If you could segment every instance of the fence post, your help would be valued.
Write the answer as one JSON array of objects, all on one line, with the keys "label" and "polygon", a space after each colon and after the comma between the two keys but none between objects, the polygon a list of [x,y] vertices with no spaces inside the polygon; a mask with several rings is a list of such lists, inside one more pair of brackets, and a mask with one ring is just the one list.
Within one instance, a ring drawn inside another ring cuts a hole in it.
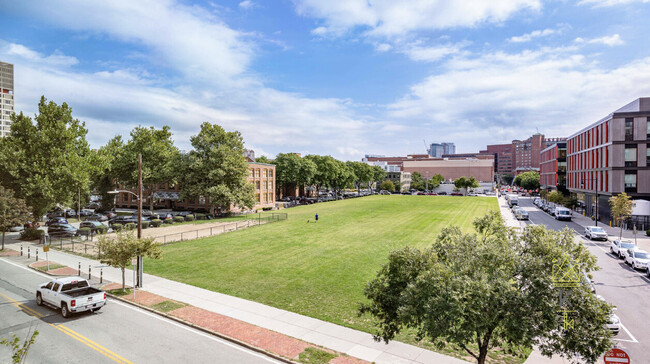
[{"label": "fence post", "polygon": [[88,276],[89,276],[88,280],[90,281],[92,279],[91,274],[91,265],[89,265],[89,270],[88,268],[89,273]]},{"label": "fence post", "polygon": [[100,284],[104,283],[103,282],[103,268],[100,268]]},{"label": "fence post", "polygon": [[196,239],[198,239],[199,235],[199,230],[196,230]]},{"label": "fence post", "polygon": [[180,241],[183,241],[183,232],[181,232],[181,237]]},{"label": "fence post", "polygon": [[30,257],[30,252],[31,254],[30,250],[30,246],[28,246],[27,250],[27,254],[28,260]]},{"label": "fence post", "polygon": [[37,263],[38,261],[38,248],[36,248],[36,254],[35,252],[36,257],[35,258]]},{"label": "fence post", "polygon": [[78,275],[81,276],[81,264],[79,261],[78,266]]},{"label": "fence post", "polygon": [[20,255],[23,256],[23,246],[21,243],[20,250]]},{"label": "fence post", "polygon": [[60,239],[60,248],[62,251],[62,239]]},{"label": "fence post", "polygon": [[74,240],[71,236],[72,250],[73,254],[75,250],[74,249]]},{"label": "fence post", "polygon": [[87,244],[84,243],[84,254],[87,254]]},{"label": "fence post", "polygon": [[98,245],[98,259],[101,259],[101,249]]}]

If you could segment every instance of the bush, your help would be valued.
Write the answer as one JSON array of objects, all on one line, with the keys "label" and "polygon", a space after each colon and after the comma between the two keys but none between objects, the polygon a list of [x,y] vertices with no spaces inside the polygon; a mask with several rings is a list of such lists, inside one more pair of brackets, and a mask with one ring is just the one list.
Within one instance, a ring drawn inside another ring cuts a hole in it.
[{"label": "bush", "polygon": [[646,235],[649,236],[650,236],[650,229],[646,230]]},{"label": "bush", "polygon": [[185,219],[181,216],[175,216],[173,220],[175,221],[173,222],[177,222],[180,223],[185,221]]},{"label": "bush", "polygon": [[158,219],[153,219],[155,220],[151,220],[151,226],[154,227],[160,227],[162,224],[163,223],[162,220]]},{"label": "bush", "polygon": [[164,222],[166,224],[173,224],[174,222],[174,220],[172,219],[165,219]]},{"label": "bush", "polygon": [[91,233],[91,228],[87,227],[83,227],[78,230],[79,235],[85,236],[89,236]]},{"label": "bush", "polygon": [[193,221],[195,220],[195,216],[193,215],[186,215],[185,217],[185,221]]},{"label": "bush", "polygon": [[201,213],[197,213],[196,215],[195,213],[196,220],[205,220],[206,215]]},{"label": "bush", "polygon": [[121,231],[124,227],[123,224],[117,223],[113,224],[112,223],[112,227],[113,231],[117,232]]},{"label": "bush", "polygon": [[33,228],[26,228],[20,235],[20,239],[25,240],[40,240],[40,238],[46,233],[44,232],[46,231]]},{"label": "bush", "polygon": [[108,229],[108,227],[107,226],[102,224],[102,225],[97,227],[97,234],[103,234],[107,233]]},{"label": "bush", "polygon": [[144,229],[149,228],[150,224],[150,221],[142,221],[142,228]]},{"label": "bush", "polygon": [[263,211],[269,211],[273,209],[273,207],[265,207],[264,206]]},{"label": "bush", "polygon": [[125,229],[128,230],[134,230],[136,228],[136,224],[134,223],[128,223],[125,225]]}]

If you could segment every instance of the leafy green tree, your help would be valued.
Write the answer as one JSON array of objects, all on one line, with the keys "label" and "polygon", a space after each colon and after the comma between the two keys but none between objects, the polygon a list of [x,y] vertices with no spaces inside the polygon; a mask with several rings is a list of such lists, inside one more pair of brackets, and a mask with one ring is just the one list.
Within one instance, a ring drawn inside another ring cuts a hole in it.
[{"label": "leafy green tree", "polygon": [[0,231],[2,231],[2,251],[5,247],[5,234],[10,228],[24,224],[30,217],[29,209],[24,200],[15,197],[13,191],[0,186]]},{"label": "leafy green tree", "polygon": [[15,364],[24,363],[27,355],[30,348],[34,343],[40,331],[35,330],[31,333],[31,328],[22,344],[21,346],[20,339],[16,334],[12,334],[12,339],[8,340],[5,338],[0,339],[0,345],[4,345],[8,347],[12,350],[12,362]]},{"label": "leafy green tree", "polygon": [[115,177],[120,169],[119,164],[123,159],[122,155],[124,152],[124,143],[119,135],[110,140],[107,144],[103,146],[96,152],[97,172],[92,179],[92,185],[95,191],[100,195],[100,199],[103,209],[107,210],[111,210],[114,206],[115,195],[110,194],[107,192],[112,191],[116,188],[115,183]]},{"label": "leafy green tree", "polygon": [[98,242],[98,247],[101,254],[101,262],[120,269],[122,273],[122,291],[125,292],[125,270],[127,266],[131,265],[131,259],[137,256],[146,256],[153,259],[160,259],[162,255],[162,251],[159,243],[156,243],[154,238],[144,238],[140,239],[136,238],[133,232],[119,232],[116,237],[112,238],[101,236]]},{"label": "leafy green tree", "polygon": [[316,189],[316,197],[318,202],[320,187],[331,187],[333,182],[337,177],[337,169],[339,166],[334,158],[330,156],[308,155],[304,158],[313,162],[316,168],[312,180],[312,184]]},{"label": "leafy green tree", "polygon": [[301,157],[295,153],[281,153],[276,156],[275,162],[276,168],[276,185],[282,190],[284,195],[289,190],[305,186],[311,184],[314,175],[316,171],[316,165],[310,160]]},{"label": "leafy green tree", "polygon": [[439,187],[441,183],[445,180],[443,176],[440,174],[436,174],[429,180],[428,185],[429,183],[429,188],[432,189]]},{"label": "leafy green tree", "polygon": [[385,179],[387,175],[386,171],[382,168],[378,166],[372,166],[372,178],[370,182],[369,183],[369,187],[370,189],[372,183],[378,184]]},{"label": "leafy green tree", "polygon": [[[612,307],[597,298],[581,280],[582,273],[597,269],[596,258],[582,245],[574,240],[573,232],[567,229],[557,233],[539,225],[527,227],[522,234],[506,227],[498,213],[492,212],[474,221],[475,233],[463,233],[459,227],[446,227],[429,248],[422,250],[407,247],[393,252],[374,280],[366,285],[365,294],[370,302],[360,306],[360,314],[369,313],[378,321],[379,327],[376,339],[391,340],[404,329],[411,328],[440,348],[450,344],[458,345],[481,364],[485,363],[490,348],[504,346],[526,348],[537,346],[543,355],[559,354],[575,360],[594,362],[605,352],[612,347],[611,334],[606,327]],[[576,286],[571,288],[561,287],[565,281],[574,282]],[[572,279],[560,278],[566,271]],[[571,311],[566,322],[563,313]]]},{"label": "leafy green tree", "polygon": [[339,160],[333,159],[335,167],[332,180],[330,181],[329,186],[333,188],[335,193],[335,196],[338,197],[341,191],[346,188],[352,186],[357,178],[355,174],[353,169],[347,164]]},{"label": "leafy green tree", "polygon": [[274,161],[271,160],[264,156],[260,156],[255,158],[255,162],[259,163],[270,164],[275,164]]},{"label": "leafy green tree", "polygon": [[513,183],[517,186],[521,187],[526,190],[534,190],[540,188],[540,176],[538,172],[534,171],[529,171],[520,174],[515,177]]},{"label": "leafy green tree", "polygon": [[[156,186],[160,184],[177,182],[179,176],[177,167],[180,158],[178,149],[174,146],[170,126],[164,126],[160,129],[149,127],[138,126],[131,131],[130,138],[113,161],[112,169],[118,182],[129,188],[138,187],[138,155],[142,154],[142,178],[144,191],[143,204],[147,201],[152,211],[154,207],[154,199],[153,195],[156,191]],[[114,140],[107,148],[112,149],[119,148],[119,140]]]},{"label": "leafy green tree", "polygon": [[182,163],[180,182],[182,190],[182,198],[195,199],[203,196],[213,209],[218,206],[227,209],[232,205],[251,208],[255,205],[254,196],[254,186],[248,182],[249,166],[243,154],[244,147],[242,135],[238,131],[227,132],[219,125],[207,123],[203,123],[199,134],[190,138],[191,143],[194,149],[182,158]]},{"label": "leafy green tree", "polygon": [[463,176],[458,178],[454,181],[454,186],[459,190],[465,189],[465,195],[470,188],[475,188],[480,187],[480,185],[476,179],[472,176],[468,178],[467,178]]},{"label": "leafy green tree", "polygon": [[620,241],[622,238],[623,223],[626,218],[632,215],[632,202],[630,196],[624,192],[617,195],[610,197],[609,200],[610,208],[612,217],[614,217],[615,223],[620,228],[619,239]]},{"label": "leafy green tree", "polygon": [[548,196],[546,197],[549,202],[558,203],[560,203],[564,201],[564,197],[562,193],[558,191],[552,191],[546,195]]},{"label": "leafy green tree", "polygon": [[396,191],[395,190],[395,186],[392,180],[384,180],[380,185],[380,190],[384,190],[392,192]]},{"label": "leafy green tree", "polygon": [[87,130],[84,123],[72,118],[72,109],[65,103],[58,105],[41,97],[34,120],[22,113],[12,115],[11,133],[6,138],[0,138],[0,184],[14,191],[17,197],[29,202],[34,218],[38,219],[56,204],[70,205],[80,193],[89,194],[90,176],[95,172],[92,154],[86,139]]},{"label": "leafy green tree", "polygon": [[414,189],[422,191],[425,190],[426,185],[425,181],[420,173],[416,171],[411,174],[411,188]]},{"label": "leafy green tree", "polygon": [[354,184],[357,189],[357,191],[360,195],[360,187],[363,185],[368,185],[373,179],[373,167],[365,163],[353,161],[346,162],[347,166],[351,169],[355,177]]}]

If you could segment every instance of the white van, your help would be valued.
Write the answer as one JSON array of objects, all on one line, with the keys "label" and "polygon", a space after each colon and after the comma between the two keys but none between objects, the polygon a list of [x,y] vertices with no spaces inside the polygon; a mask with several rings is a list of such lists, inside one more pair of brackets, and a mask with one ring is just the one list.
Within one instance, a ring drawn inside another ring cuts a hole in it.
[{"label": "white van", "polygon": [[519,205],[519,203],[518,196],[514,195],[508,195],[507,199],[510,207],[517,205]]},{"label": "white van", "polygon": [[555,218],[557,220],[566,220],[571,221],[572,217],[572,211],[564,207],[555,207],[552,214]]}]

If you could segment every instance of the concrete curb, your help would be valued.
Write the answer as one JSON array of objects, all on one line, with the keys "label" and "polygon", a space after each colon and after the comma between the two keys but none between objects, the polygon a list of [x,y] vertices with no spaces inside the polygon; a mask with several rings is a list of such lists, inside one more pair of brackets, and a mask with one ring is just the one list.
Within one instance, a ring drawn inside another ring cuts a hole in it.
[{"label": "concrete curb", "polygon": [[282,362],[289,364],[297,364],[299,363],[286,358],[249,344],[218,332],[207,329],[169,314],[158,311],[146,306],[125,299],[119,296],[106,292],[106,294],[112,298],[158,315],[201,331],[221,338],[254,351],[265,355]]}]

